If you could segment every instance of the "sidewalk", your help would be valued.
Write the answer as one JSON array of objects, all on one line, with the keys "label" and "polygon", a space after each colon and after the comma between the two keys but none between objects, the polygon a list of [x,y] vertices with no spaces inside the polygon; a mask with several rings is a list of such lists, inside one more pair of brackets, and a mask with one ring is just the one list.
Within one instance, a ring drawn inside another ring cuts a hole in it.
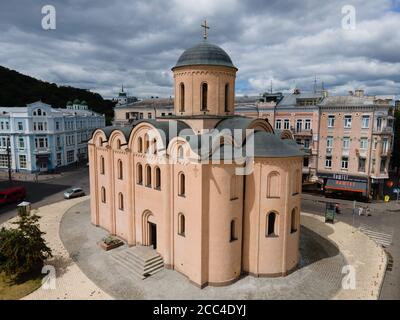
[{"label": "sidewalk", "polygon": [[[34,210],[41,217],[40,222],[42,231],[46,232],[45,237],[46,241],[53,251],[53,258],[47,261],[47,265],[55,266],[56,272],[56,289],[46,289],[42,287],[22,299],[26,300],[59,300],[76,299],[80,300],[97,299],[101,300],[113,298],[95,285],[92,281],[88,279],[74,262],[65,248],[59,236],[59,228],[62,217],[67,210],[75,205],[89,199],[89,195],[85,197],[71,200],[63,201]],[[5,225],[15,220],[15,218],[8,221]]]}]

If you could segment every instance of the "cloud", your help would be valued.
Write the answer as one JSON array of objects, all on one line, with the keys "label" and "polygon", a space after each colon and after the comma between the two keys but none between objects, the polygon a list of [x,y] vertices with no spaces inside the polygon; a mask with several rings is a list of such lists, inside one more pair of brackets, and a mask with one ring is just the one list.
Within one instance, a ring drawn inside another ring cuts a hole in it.
[{"label": "cloud", "polygon": [[[340,94],[360,86],[371,94],[398,94],[400,87],[400,34],[395,31],[400,29],[400,13],[398,1],[384,0],[367,1],[355,0],[322,2],[315,0],[296,1],[260,0],[247,1],[231,0],[179,0],[167,1],[157,0],[135,1],[79,0],[58,0],[45,2],[55,6],[57,13],[57,30],[46,31],[41,28],[41,7],[45,4],[38,1],[23,0],[19,1],[2,1],[0,5],[0,60],[2,65],[47,81],[89,89],[108,97],[114,96],[122,82],[132,96],[173,96],[171,68],[183,51],[201,40],[202,32],[200,25],[206,17],[211,28],[209,40],[227,50],[238,69],[237,94],[256,94],[269,89],[271,80],[275,90],[290,91],[296,86],[305,90],[312,90],[315,75],[332,92]],[[354,6],[356,15],[356,30],[343,30],[342,25],[342,8],[345,4]]]}]

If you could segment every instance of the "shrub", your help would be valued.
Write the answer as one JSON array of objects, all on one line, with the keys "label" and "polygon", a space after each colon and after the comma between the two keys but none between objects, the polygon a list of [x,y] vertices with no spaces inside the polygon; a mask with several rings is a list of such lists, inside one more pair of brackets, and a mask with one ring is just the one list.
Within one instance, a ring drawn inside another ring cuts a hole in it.
[{"label": "shrub", "polygon": [[38,222],[40,217],[34,214],[29,214],[20,212],[18,221],[14,222],[18,227],[14,229],[7,229],[3,227],[0,231],[0,272],[4,272],[6,275],[11,276],[19,277],[25,274],[39,272],[43,266],[45,260],[52,256],[51,249],[47,246],[43,236],[45,233],[40,230]]}]

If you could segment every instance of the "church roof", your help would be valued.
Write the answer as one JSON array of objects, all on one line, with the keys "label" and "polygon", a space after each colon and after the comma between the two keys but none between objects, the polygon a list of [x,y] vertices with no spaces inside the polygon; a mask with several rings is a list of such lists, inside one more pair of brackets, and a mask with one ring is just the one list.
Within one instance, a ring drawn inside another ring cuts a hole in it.
[{"label": "church roof", "polygon": [[179,67],[185,66],[196,65],[209,65],[224,66],[233,68],[237,68],[233,64],[231,59],[227,53],[223,49],[216,45],[210,43],[206,40],[203,40],[202,42],[184,51],[178,60],[176,64],[172,69]]}]

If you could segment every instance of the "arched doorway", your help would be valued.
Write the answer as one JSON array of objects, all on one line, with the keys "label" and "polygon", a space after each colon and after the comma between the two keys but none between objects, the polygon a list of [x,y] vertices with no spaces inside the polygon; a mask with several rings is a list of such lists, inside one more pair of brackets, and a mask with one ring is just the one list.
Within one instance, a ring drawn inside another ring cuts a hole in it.
[{"label": "arched doorway", "polygon": [[154,249],[157,249],[157,226],[155,222],[154,216],[151,211],[146,211],[143,213],[142,224],[142,238],[143,236],[142,242],[144,246],[153,246]]}]

